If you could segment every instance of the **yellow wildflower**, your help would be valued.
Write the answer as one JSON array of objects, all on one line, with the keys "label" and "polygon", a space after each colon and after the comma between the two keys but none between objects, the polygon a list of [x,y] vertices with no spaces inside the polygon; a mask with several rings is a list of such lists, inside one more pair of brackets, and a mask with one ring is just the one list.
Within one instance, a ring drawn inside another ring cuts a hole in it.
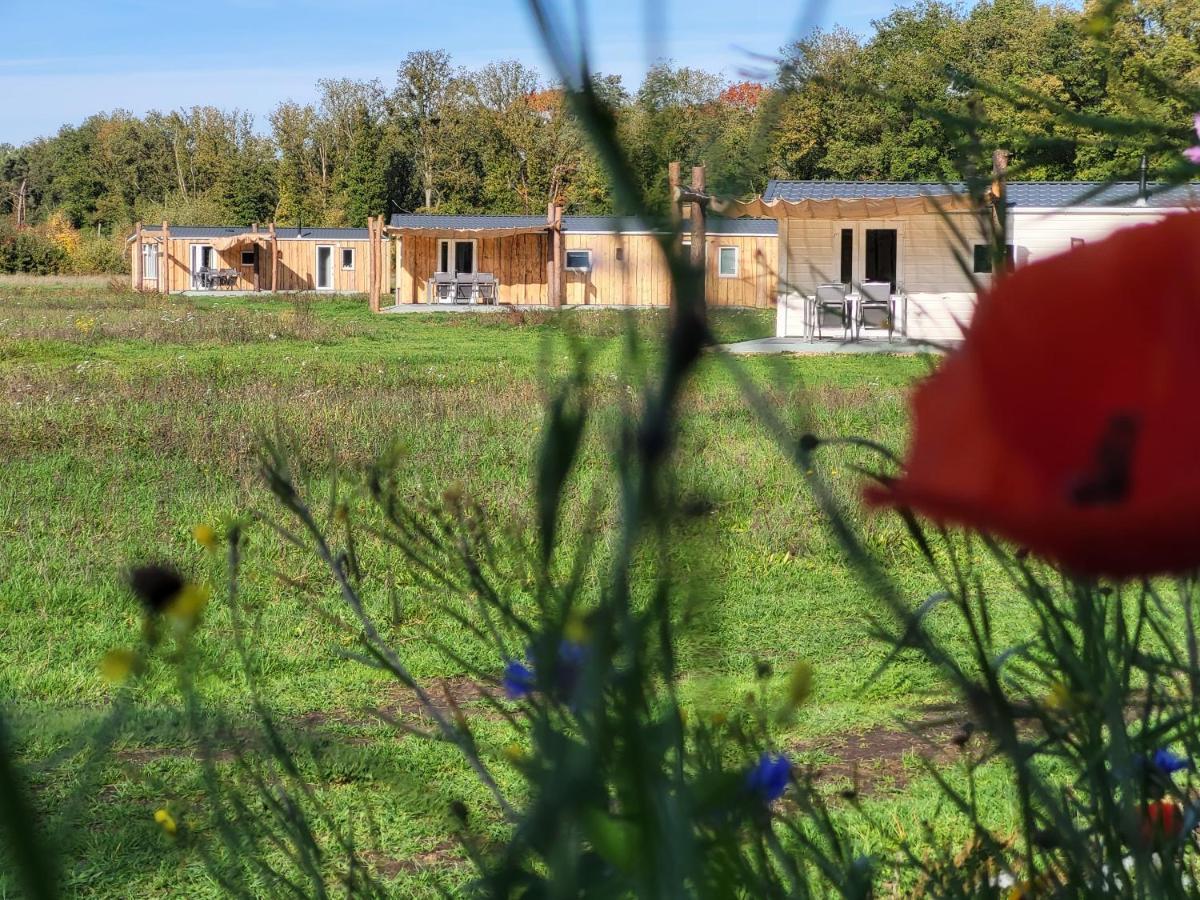
[{"label": "yellow wildflower", "polygon": [[1051,684],[1044,701],[1047,708],[1055,711],[1067,713],[1078,711],[1084,704],[1083,698],[1078,694],[1072,691],[1068,685],[1061,681],[1056,681]]},{"label": "yellow wildflower", "polygon": [[812,665],[804,661],[799,661],[793,666],[788,685],[788,700],[793,709],[802,705],[811,695],[813,675]]},{"label": "yellow wildflower", "polygon": [[192,534],[197,543],[210,552],[215,552],[218,547],[218,540],[216,532],[212,527],[206,524],[196,524],[192,530]]},{"label": "yellow wildflower", "polygon": [[583,644],[587,642],[589,634],[585,616],[579,610],[572,610],[564,624],[563,634],[565,639],[574,644]]},{"label": "yellow wildflower", "polygon": [[135,654],[127,649],[114,649],[107,652],[100,662],[100,673],[102,678],[109,683],[119,683],[123,681],[132,673],[136,660]]},{"label": "yellow wildflower", "polygon": [[166,608],[165,612],[179,631],[188,631],[195,625],[208,602],[211,593],[207,587],[188,582],[178,593]]},{"label": "yellow wildflower", "polygon": [[176,821],[167,809],[161,808],[154,813],[154,819],[168,836],[175,837],[178,832],[178,826]]}]

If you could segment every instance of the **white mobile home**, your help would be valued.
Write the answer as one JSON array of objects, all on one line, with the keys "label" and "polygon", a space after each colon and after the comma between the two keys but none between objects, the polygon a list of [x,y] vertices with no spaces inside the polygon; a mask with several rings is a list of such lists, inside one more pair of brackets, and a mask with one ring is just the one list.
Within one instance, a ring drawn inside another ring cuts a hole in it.
[{"label": "white mobile home", "polygon": [[[958,339],[973,310],[977,286],[987,287],[992,256],[984,236],[983,218],[962,183],[771,181],[761,200],[738,205],[745,213],[778,217],[780,286],[776,334],[781,337],[811,336],[812,300],[819,285],[843,285],[852,292],[865,282],[890,282],[898,334],[914,340],[944,341]],[[1069,249],[1076,244],[1100,239],[1120,228],[1153,221],[1174,212],[1200,208],[1200,183],[1176,186],[1074,182],[1009,182],[1005,190],[1010,260],[1017,267]]]}]

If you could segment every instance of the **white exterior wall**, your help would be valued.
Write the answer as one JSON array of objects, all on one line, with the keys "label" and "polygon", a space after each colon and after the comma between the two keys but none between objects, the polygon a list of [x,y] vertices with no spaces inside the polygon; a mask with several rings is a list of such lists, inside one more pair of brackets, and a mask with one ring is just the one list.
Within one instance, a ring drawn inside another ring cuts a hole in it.
[{"label": "white exterior wall", "polygon": [[[803,332],[804,297],[814,295],[816,285],[840,280],[838,237],[841,228],[856,227],[855,281],[862,280],[862,230],[869,228],[896,228],[898,232],[898,288],[907,298],[907,310],[899,311],[909,339],[936,341],[961,339],[962,328],[970,321],[977,295],[969,271],[972,261],[972,244],[984,242],[980,219],[969,213],[929,214],[893,218],[858,220],[793,219],[780,221],[781,281],[777,325],[777,336],[801,336]],[[1102,239],[1120,229],[1154,222],[1179,210],[1144,208],[1072,208],[1011,210],[1009,240],[1014,246],[1015,265],[1023,266],[1071,249],[1073,237],[1089,243]],[[974,275],[979,286],[988,286],[990,275]],[[955,256],[958,248],[962,262]]]},{"label": "white exterior wall", "polygon": [[[865,244],[864,231],[871,228],[897,229],[897,289],[907,296],[907,310],[897,310],[911,339],[937,341],[961,338],[961,324],[969,320],[975,297],[974,287],[954,251],[958,247],[968,268],[972,258],[972,243],[983,241],[979,219],[971,214],[953,213],[947,218],[933,213],[890,218],[851,220],[815,219],[782,219],[780,232],[782,284],[777,317],[777,336],[802,336],[805,296],[812,297],[818,284],[840,281],[840,231],[844,228],[856,228],[854,274],[855,282],[863,280],[863,251]],[[985,283],[989,276],[976,276]]]},{"label": "white exterior wall", "polygon": [[1101,240],[1119,229],[1156,222],[1173,211],[1166,209],[1139,208],[1110,210],[1090,209],[1077,207],[1051,210],[1015,209],[1010,218],[1017,265],[1026,265],[1071,249],[1072,238],[1081,239],[1088,243]]}]

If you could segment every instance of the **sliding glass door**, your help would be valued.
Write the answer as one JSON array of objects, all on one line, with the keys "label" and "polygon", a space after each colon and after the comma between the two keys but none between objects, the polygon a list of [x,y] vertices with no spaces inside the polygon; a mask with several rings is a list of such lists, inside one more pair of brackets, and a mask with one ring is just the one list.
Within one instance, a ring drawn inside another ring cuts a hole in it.
[{"label": "sliding glass door", "polygon": [[334,286],[333,277],[333,247],[328,245],[317,245],[316,250],[316,258],[315,277],[317,290],[333,290]]}]

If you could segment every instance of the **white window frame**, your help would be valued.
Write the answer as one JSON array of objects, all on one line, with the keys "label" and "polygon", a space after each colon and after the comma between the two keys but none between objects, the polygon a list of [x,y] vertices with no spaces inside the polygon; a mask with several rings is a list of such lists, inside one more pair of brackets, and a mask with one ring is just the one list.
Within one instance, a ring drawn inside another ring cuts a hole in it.
[{"label": "white window frame", "polygon": [[[337,280],[333,254],[336,248],[333,244],[322,244],[315,245],[314,250],[314,259],[313,282],[316,290],[332,292],[336,290],[336,286]],[[330,265],[329,269],[330,283],[326,286],[319,285],[320,271],[320,251],[327,248],[330,252]]]},{"label": "white window frame", "polygon": [[[253,266],[255,263],[255,248],[243,249],[240,252],[240,265],[243,267]],[[247,254],[250,254],[250,259],[247,263]]]},{"label": "white window frame", "polygon": [[142,278],[146,280],[158,280],[159,246],[155,243],[142,243]]},{"label": "white window frame", "polygon": [[201,290],[198,269],[202,267],[206,250],[210,258],[210,264],[216,262],[217,258],[216,252],[212,245],[200,242],[189,243],[189,281],[191,290]]},{"label": "white window frame", "polygon": [[[717,262],[718,275],[722,278],[735,278],[739,277],[740,271],[740,248],[735,245],[723,245],[718,247]],[[726,251],[733,251],[733,271],[730,273],[724,272],[723,259]]]},{"label": "white window frame", "polygon": [[[354,271],[356,264],[356,253],[355,248],[349,247],[339,248],[340,268],[344,271]],[[346,254],[350,253],[350,264],[346,266]]]},{"label": "white window frame", "polygon": [[[477,274],[479,264],[478,241],[474,239],[443,238],[438,240],[437,259],[437,273],[442,274]],[[473,245],[472,254],[472,271],[464,273],[460,273],[451,270],[456,260],[456,248],[457,244],[469,244]],[[443,247],[446,247],[447,268],[442,267]]]},{"label": "white window frame", "polygon": [[[591,248],[571,248],[564,251],[564,270],[570,272],[591,272],[593,267],[593,256]],[[571,254],[582,254],[586,254],[587,260],[586,266],[571,266],[567,262]]]},{"label": "white window frame", "polygon": [[830,245],[832,266],[829,271],[828,282],[835,283],[840,281],[841,237],[841,229],[851,229],[853,233],[852,276],[851,289],[856,292],[859,286],[865,279],[866,253],[866,233],[870,230],[895,230],[897,234],[897,293],[902,292],[906,277],[907,251],[906,243],[907,226],[904,221],[891,218],[839,221],[832,230],[832,240]]}]

